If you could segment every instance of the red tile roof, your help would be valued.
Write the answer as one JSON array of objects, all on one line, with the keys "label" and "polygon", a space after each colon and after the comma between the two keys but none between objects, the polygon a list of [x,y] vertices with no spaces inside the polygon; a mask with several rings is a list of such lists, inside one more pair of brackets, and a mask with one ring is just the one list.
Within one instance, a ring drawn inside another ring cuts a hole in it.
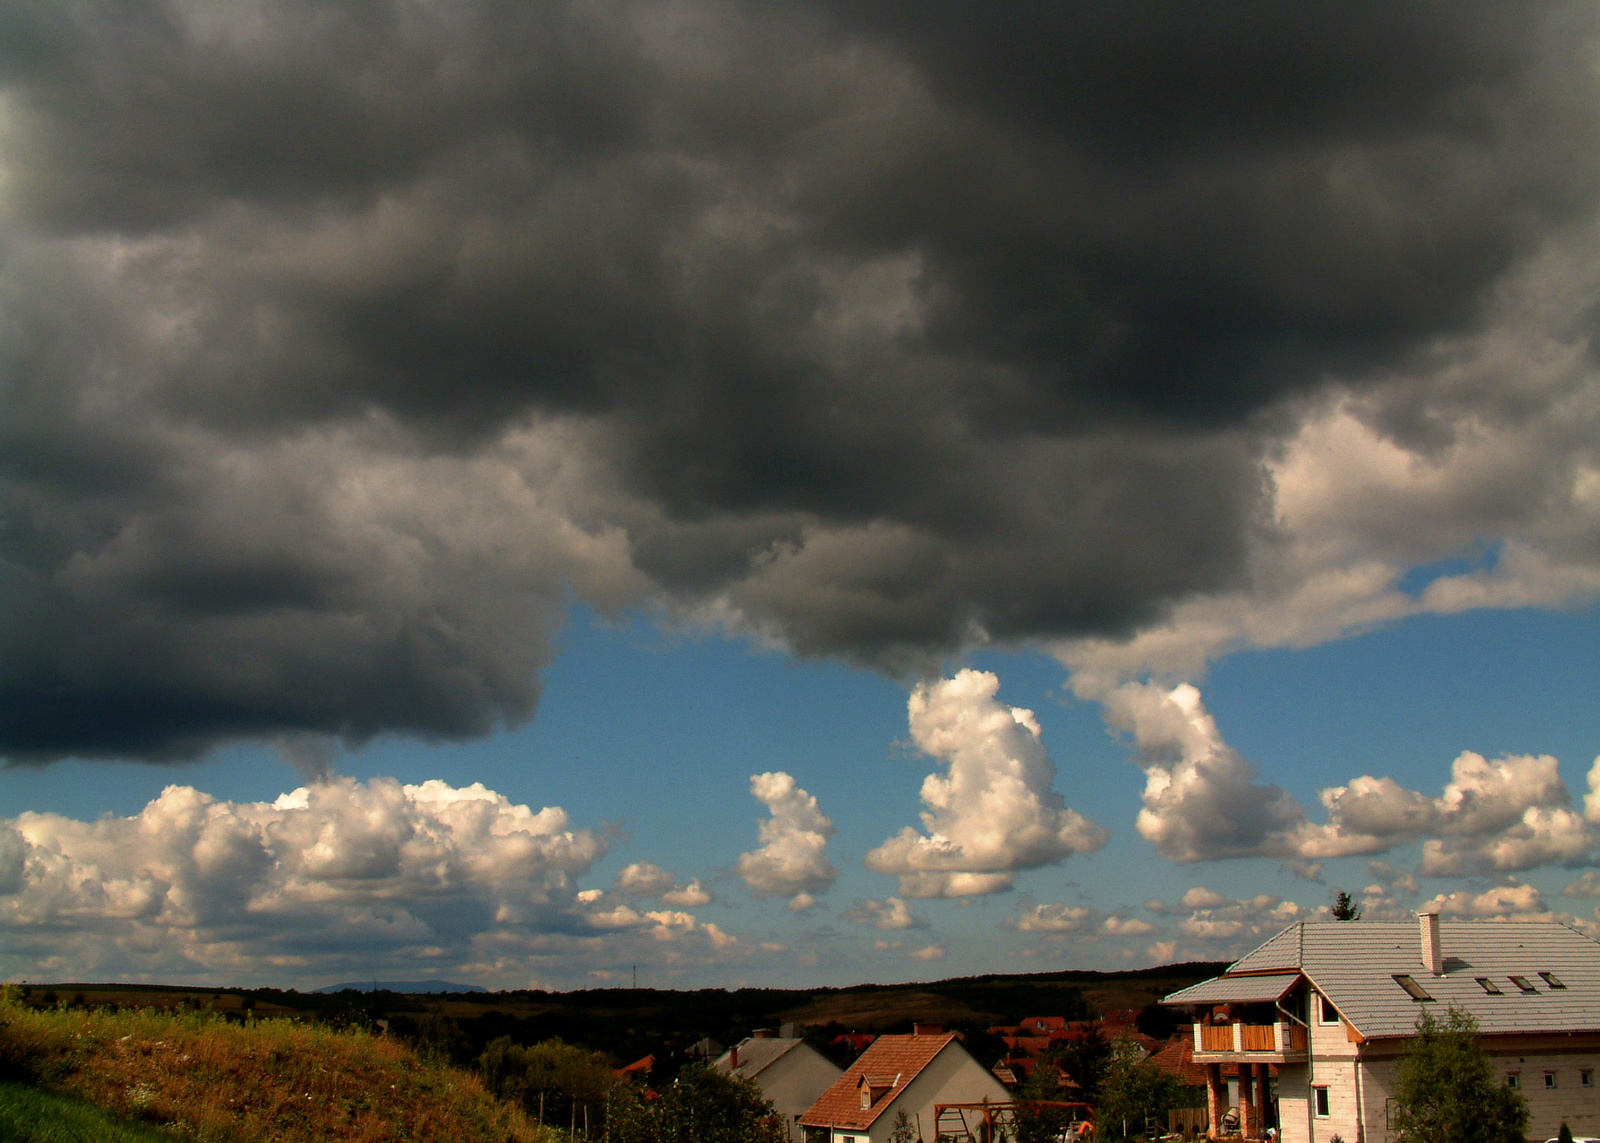
[{"label": "red tile roof", "polygon": [[[887,1035],[878,1037],[801,1118],[802,1125],[851,1129],[867,1129],[919,1073],[957,1037],[952,1032],[937,1036]],[[859,1085],[863,1077],[870,1077],[869,1082],[875,1090],[882,1080],[891,1081],[887,1090],[867,1108],[860,1107]]]}]

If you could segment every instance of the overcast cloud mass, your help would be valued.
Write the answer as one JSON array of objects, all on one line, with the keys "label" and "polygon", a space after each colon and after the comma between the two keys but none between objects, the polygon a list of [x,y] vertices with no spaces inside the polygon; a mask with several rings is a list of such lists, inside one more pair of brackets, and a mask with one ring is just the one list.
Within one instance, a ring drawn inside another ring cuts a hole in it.
[{"label": "overcast cloud mass", "polygon": [[[473,736],[532,715],[552,635],[570,596],[607,611],[632,603],[901,671],[982,641],[1053,640],[1090,676],[1188,667],[1232,646],[1313,640],[1417,606],[1446,609],[1594,591],[1600,486],[1590,336],[1597,167],[1595,13],[1589,5],[1359,4],[1321,15],[1248,2],[1220,9],[1140,4],[962,6],[649,3],[252,5],[8,3],[3,9],[3,490],[0,745],[11,759],[185,757],[227,740],[283,734]],[[1394,597],[1397,570],[1487,542],[1499,561],[1418,601]]]},{"label": "overcast cloud mass", "polygon": [[[231,805],[176,788],[150,809],[219,831],[216,867],[179,867],[158,886],[112,864],[70,873],[134,825],[31,818],[0,838],[0,872],[15,916],[60,917],[85,893],[119,896],[118,942],[160,919],[227,949],[242,909],[326,924],[301,888],[336,874],[273,846],[349,801],[376,800],[420,829],[444,793],[337,784],[329,753],[391,733],[437,742],[477,738],[533,718],[556,634],[573,602],[871,667],[909,682],[912,740],[941,767],[923,785],[924,819],[871,851],[868,867],[899,877],[898,898],[860,900],[848,919],[889,931],[923,924],[906,899],[981,896],[1105,843],[1106,827],[1068,807],[1031,714],[1002,704],[993,674],[932,675],[975,647],[1045,647],[1132,746],[1147,783],[1135,829],[1167,859],[1273,856],[1315,880],[1320,861],[1424,843],[1424,874],[1496,874],[1589,860],[1600,801],[1576,809],[1549,756],[1457,757],[1437,796],[1376,775],[1331,778],[1314,815],[1229,746],[1196,687],[1210,661],[1239,649],[1305,647],[1423,613],[1587,603],[1600,594],[1600,381],[1592,348],[1600,286],[1600,11],[1588,3],[1354,3],[1314,10],[1278,3],[720,3],[707,0],[344,4],[0,1],[0,663],[0,754],[14,767],[75,758],[169,762],[240,742],[276,742],[311,781],[305,806]],[[732,939],[684,911],[714,900],[700,880],[639,860],[605,892],[568,886],[605,842],[581,829],[538,865],[539,900],[512,902],[471,862],[433,889],[451,917],[505,912],[505,924]],[[825,851],[835,825],[797,776],[769,771],[751,781],[770,814],[734,870],[752,891],[807,911],[840,875]],[[341,924],[387,927],[383,940],[476,948],[496,926],[384,913],[362,887],[409,876],[403,848],[341,880]],[[1186,906],[1194,941],[1239,939],[1299,915],[1293,901],[1209,899]],[[1016,932],[1142,935],[1147,920],[1029,899],[1006,922]],[[1367,891],[1375,916],[1407,893],[1392,869]],[[1463,890],[1446,911],[1479,916],[1495,902]],[[1460,560],[1417,590],[1407,572]]]}]

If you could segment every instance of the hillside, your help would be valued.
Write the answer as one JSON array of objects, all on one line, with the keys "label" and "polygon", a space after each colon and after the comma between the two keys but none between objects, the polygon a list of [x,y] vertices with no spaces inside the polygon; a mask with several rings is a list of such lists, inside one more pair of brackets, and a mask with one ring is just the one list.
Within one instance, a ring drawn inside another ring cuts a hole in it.
[{"label": "hillside", "polygon": [[438,1013],[455,1019],[475,1053],[500,1034],[527,1045],[554,1036],[628,1061],[673,1045],[686,1046],[706,1035],[728,1044],[759,1027],[774,1027],[789,1021],[818,1028],[882,1032],[929,1020],[972,1031],[1042,1013],[1084,1018],[1112,1008],[1144,1008],[1168,993],[1219,973],[1225,964],[1197,962],[1124,972],[1065,971],[1033,974],[994,974],[914,984],[865,984],[841,988],[801,989],[674,990],[613,988],[564,992],[526,991],[411,995],[387,990],[325,994],[269,989],[202,990],[163,986],[73,983],[32,986],[29,1002],[173,1009],[198,1007],[241,1016],[250,1007],[256,1017],[294,1014],[339,1023],[366,1024],[383,1017],[402,1033],[424,1014]]},{"label": "hillside", "polygon": [[[0,1080],[27,1080],[41,1096],[80,1097],[117,1120],[167,1127],[186,1137],[240,1143],[348,1140],[372,1143],[444,1139],[466,1143],[544,1143],[552,1138],[513,1106],[492,1100],[473,1074],[422,1059],[399,1039],[284,1020],[231,1020],[213,1013],[194,1011],[36,1009],[9,995],[0,1002]],[[62,1102],[44,1098],[40,1105],[56,1115]]]}]

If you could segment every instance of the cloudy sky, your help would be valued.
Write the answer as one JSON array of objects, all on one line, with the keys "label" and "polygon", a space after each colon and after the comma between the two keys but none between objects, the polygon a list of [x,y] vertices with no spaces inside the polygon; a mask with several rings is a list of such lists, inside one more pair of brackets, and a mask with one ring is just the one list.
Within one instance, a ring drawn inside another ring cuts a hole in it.
[{"label": "cloudy sky", "polygon": [[1440,899],[1453,916],[1542,916],[1600,928],[1600,363],[1600,11],[1591,3],[1085,3],[571,2],[0,0],[0,931],[0,975],[316,985],[356,977],[448,977],[502,987],[649,984],[832,983],[1230,957],[1350,890],[1376,918]]}]

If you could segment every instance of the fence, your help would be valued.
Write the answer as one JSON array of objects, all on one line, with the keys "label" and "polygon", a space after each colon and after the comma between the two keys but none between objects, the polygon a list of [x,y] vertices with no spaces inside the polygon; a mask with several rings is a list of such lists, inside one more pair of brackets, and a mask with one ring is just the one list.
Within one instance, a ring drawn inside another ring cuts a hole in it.
[{"label": "fence", "polygon": [[1168,1113],[1168,1130],[1172,1133],[1191,1135],[1203,1134],[1208,1128],[1208,1109],[1203,1107],[1170,1109]]}]

